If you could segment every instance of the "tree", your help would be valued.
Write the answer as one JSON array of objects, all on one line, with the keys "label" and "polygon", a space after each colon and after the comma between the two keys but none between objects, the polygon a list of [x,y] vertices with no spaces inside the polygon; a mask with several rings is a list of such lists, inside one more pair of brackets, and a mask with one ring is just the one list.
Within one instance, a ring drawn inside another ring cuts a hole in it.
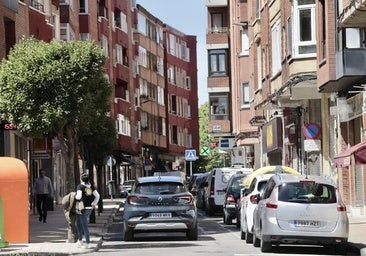
[{"label": "tree", "polygon": [[215,167],[220,167],[224,165],[225,161],[225,156],[222,154],[220,154],[217,147],[210,147],[218,141],[208,133],[209,115],[210,117],[209,109],[209,105],[207,102],[199,107],[199,125],[200,147],[206,146],[210,148],[210,152],[208,156],[200,156],[200,158],[193,163],[194,167],[193,169],[202,172],[208,171]]},{"label": "tree", "polygon": [[78,153],[78,141],[79,135],[93,134],[95,120],[105,116],[109,108],[108,104],[111,91],[110,83],[104,73],[104,64],[106,59],[100,46],[90,41],[73,41],[69,42],[59,41],[53,41],[49,43],[28,38],[15,45],[9,55],[7,60],[3,60],[0,66],[0,108],[5,119],[16,125],[21,132],[31,137],[45,137],[52,138],[56,136],[60,142],[62,155],[65,160],[67,176],[66,187],[69,191],[75,190],[76,181],[75,174],[79,172],[76,162],[76,157]]}]

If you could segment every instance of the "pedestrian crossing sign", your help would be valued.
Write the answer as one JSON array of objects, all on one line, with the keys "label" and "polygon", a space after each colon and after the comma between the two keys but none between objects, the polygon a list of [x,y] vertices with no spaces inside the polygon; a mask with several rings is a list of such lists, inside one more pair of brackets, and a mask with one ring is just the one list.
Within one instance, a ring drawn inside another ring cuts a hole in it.
[{"label": "pedestrian crossing sign", "polygon": [[197,157],[196,156],[196,150],[194,149],[188,149],[190,150],[185,150],[185,160],[188,161],[195,161]]}]

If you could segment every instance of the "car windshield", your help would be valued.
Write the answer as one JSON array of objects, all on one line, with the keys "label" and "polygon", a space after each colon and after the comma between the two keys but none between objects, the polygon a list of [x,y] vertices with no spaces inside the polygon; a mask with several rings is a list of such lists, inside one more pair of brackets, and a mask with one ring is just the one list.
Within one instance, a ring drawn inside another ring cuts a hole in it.
[{"label": "car windshield", "polygon": [[240,176],[236,177],[234,177],[232,181],[231,187],[229,188],[229,192],[234,193],[240,193],[241,188],[240,183],[240,181],[242,177]]},{"label": "car windshield", "polygon": [[313,182],[298,182],[294,183],[287,183],[280,186],[279,187],[278,200],[286,202],[307,203],[316,203],[327,204],[336,203],[336,192],[334,187],[330,185],[325,184],[321,184]]},{"label": "car windshield", "polygon": [[135,190],[135,193],[140,194],[153,195],[170,194],[174,194],[186,192],[186,189],[184,185],[180,183],[172,182],[154,182],[150,183],[144,183],[138,184]]}]

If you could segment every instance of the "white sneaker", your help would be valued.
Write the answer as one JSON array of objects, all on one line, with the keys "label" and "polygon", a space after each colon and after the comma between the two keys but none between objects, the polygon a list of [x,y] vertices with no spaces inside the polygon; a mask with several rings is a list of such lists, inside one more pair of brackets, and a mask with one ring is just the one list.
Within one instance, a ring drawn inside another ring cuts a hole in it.
[{"label": "white sneaker", "polygon": [[83,249],[87,249],[91,248],[91,245],[88,243],[84,244],[82,247]]},{"label": "white sneaker", "polygon": [[79,247],[79,248],[83,246],[83,242],[79,240],[76,242],[77,247]]}]

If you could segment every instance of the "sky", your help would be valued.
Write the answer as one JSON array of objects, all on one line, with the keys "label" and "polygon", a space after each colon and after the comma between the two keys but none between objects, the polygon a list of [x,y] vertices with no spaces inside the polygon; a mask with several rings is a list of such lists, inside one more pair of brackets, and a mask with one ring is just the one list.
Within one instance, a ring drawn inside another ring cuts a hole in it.
[{"label": "sky", "polygon": [[205,4],[205,0],[137,0],[136,3],[141,5],[149,12],[163,22],[187,35],[195,35],[197,38],[197,57],[198,79],[198,88],[199,106],[207,102],[208,102],[207,83],[207,59],[206,40],[207,18],[207,10]]}]

